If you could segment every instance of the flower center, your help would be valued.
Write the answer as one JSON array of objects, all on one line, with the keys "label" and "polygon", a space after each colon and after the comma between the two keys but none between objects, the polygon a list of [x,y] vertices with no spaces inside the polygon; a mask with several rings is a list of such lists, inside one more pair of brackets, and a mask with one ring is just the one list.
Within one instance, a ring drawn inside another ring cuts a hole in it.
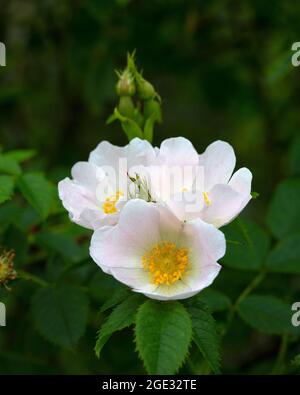
[{"label": "flower center", "polygon": [[152,249],[144,254],[142,258],[142,263],[145,270],[149,272],[150,276],[151,282],[158,285],[164,284],[169,285],[174,283],[180,279],[183,275],[189,262],[188,253],[188,248],[177,248],[173,242],[163,241],[162,242],[155,244]]},{"label": "flower center", "polygon": [[203,192],[203,197],[206,204],[206,205],[210,205],[211,203],[211,201],[208,196],[208,192]]},{"label": "flower center", "polygon": [[123,197],[123,193],[121,191],[117,191],[116,194],[109,197],[105,199],[105,201],[102,206],[102,208],[105,214],[113,214],[117,212],[116,204],[119,200],[122,195]]}]

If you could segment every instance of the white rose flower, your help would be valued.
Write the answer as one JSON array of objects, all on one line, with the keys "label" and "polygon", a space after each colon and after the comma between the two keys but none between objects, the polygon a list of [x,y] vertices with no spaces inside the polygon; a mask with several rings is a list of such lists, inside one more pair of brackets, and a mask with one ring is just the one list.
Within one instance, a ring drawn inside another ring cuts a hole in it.
[{"label": "white rose flower", "polygon": [[113,227],[107,226],[97,229],[93,235],[90,250],[90,255],[103,271],[112,275],[119,281],[131,287],[133,291],[142,293],[151,298],[162,300],[182,299],[190,297],[210,285],[218,274],[221,267],[217,262],[225,253],[226,244],[223,233],[211,225],[206,223],[200,219],[193,220],[188,223],[181,222],[167,207],[159,204],[149,203],[140,199],[133,199],[126,204],[120,214],[118,224]]},{"label": "white rose flower", "polygon": [[142,165],[146,165],[152,162],[155,156],[155,152],[151,144],[144,140],[136,138],[124,147],[115,146],[106,141],[101,142],[95,150],[91,152],[88,162],[79,162],[74,165],[71,172],[73,179],[67,178],[59,182],[58,188],[60,198],[64,206],[68,211],[72,221],[85,227],[90,229],[94,229],[104,225],[114,225],[117,221],[120,210],[130,196],[128,196],[128,186],[131,182],[129,176],[136,176],[135,169]]},{"label": "white rose flower", "polygon": [[181,137],[164,140],[156,157],[156,166],[151,166],[147,171],[148,182],[151,187],[151,193],[157,201],[164,201],[180,220],[188,220],[199,218],[218,227],[225,225],[234,219],[243,209],[251,199],[251,189],[252,173],[246,168],[241,168],[232,175],[236,161],[234,151],[230,144],[222,141],[217,141],[209,145],[202,155],[198,155],[191,142]]}]

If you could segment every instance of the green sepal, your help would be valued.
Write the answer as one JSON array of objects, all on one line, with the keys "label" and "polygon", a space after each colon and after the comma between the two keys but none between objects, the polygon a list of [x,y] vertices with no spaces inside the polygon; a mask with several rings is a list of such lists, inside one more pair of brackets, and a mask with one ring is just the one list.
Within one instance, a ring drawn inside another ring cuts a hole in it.
[{"label": "green sepal", "polygon": [[144,115],[145,119],[147,119],[154,114],[155,116],[155,121],[158,121],[156,122],[161,123],[162,121],[162,117],[161,106],[159,102],[155,99],[149,99],[151,100],[146,100],[144,103]]},{"label": "green sepal", "polygon": [[129,141],[136,137],[143,139],[143,133],[141,129],[137,123],[131,119],[125,117],[121,114],[120,113],[117,108],[115,108],[114,113],[116,118],[120,121],[122,128],[126,134]]}]

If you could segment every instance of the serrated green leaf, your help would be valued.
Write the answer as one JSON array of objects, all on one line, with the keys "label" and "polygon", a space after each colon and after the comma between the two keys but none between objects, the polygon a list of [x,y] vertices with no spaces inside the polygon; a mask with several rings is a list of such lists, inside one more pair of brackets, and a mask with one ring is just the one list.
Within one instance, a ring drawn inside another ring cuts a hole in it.
[{"label": "serrated green leaf", "polygon": [[142,301],[142,295],[132,295],[116,307],[102,326],[99,331],[97,335],[97,339],[95,347],[95,352],[97,357],[99,358],[101,350],[111,336],[114,332],[119,331],[133,324],[134,322],[137,310]]},{"label": "serrated green leaf", "polygon": [[207,305],[210,311],[214,312],[218,312],[227,310],[231,307],[231,302],[227,295],[217,290],[213,289],[207,288],[193,298],[197,298]]},{"label": "serrated green leaf", "polygon": [[17,175],[21,174],[21,169],[18,163],[15,159],[9,157],[3,154],[0,154],[0,172],[12,175]]},{"label": "serrated green leaf", "polygon": [[2,175],[4,176],[0,176],[0,204],[10,199],[12,195],[14,188],[14,180],[12,177]]},{"label": "serrated green leaf", "polygon": [[300,214],[299,195],[300,197],[300,179],[289,179],[291,180],[286,180],[279,184],[272,199],[267,215],[267,223],[274,236],[278,238],[282,238],[293,233],[299,232]]},{"label": "serrated green leaf", "polygon": [[135,331],[137,350],[144,363],[146,369],[149,374],[174,374],[180,368],[186,357],[192,336],[192,326],[190,317],[183,305],[178,302],[160,302],[149,300],[140,307],[137,314]]},{"label": "serrated green leaf", "polygon": [[280,241],[277,245],[271,252],[268,258],[267,263],[268,270],[273,272],[284,273],[291,273],[300,274],[300,234],[294,234],[287,237]]},{"label": "serrated green leaf", "polygon": [[216,374],[220,373],[220,340],[217,331],[215,321],[210,312],[208,307],[201,301],[200,294],[185,303],[192,320],[193,330],[193,339],[200,351],[212,370]]},{"label": "serrated green leaf", "polygon": [[270,239],[267,233],[256,224],[252,222],[239,219],[227,226],[224,230],[227,242],[227,247],[226,254],[222,260],[225,265],[236,269],[253,271],[260,270],[267,255],[270,245]]},{"label": "serrated green leaf", "polygon": [[71,235],[63,233],[56,233],[48,231],[44,231],[36,235],[36,239],[37,243],[45,248],[49,249],[58,253],[62,256],[68,261],[75,263],[80,262],[88,258],[88,249],[87,245],[79,245],[76,241]]},{"label": "serrated green leaf", "polygon": [[238,307],[238,313],[243,320],[252,327],[264,333],[272,335],[291,334],[300,334],[300,328],[293,327],[291,321],[292,315],[291,306],[274,296],[250,295],[241,302]]},{"label": "serrated green leaf", "polygon": [[73,348],[84,333],[87,324],[88,314],[88,299],[86,294],[76,287],[68,285],[62,285],[58,286],[52,286],[40,288],[34,295],[32,303],[32,312],[34,321],[37,329],[41,335],[51,342],[59,346],[66,348]]},{"label": "serrated green leaf", "polygon": [[124,287],[122,286],[118,288],[117,288],[110,298],[103,304],[100,310],[100,312],[104,312],[114,307],[118,304],[120,303],[130,295],[130,290],[128,287]]},{"label": "serrated green leaf", "polygon": [[38,173],[29,173],[21,176],[18,181],[18,186],[22,194],[31,206],[35,209],[42,219],[46,219],[50,211],[52,205],[54,201],[54,189],[52,185],[42,174]]}]

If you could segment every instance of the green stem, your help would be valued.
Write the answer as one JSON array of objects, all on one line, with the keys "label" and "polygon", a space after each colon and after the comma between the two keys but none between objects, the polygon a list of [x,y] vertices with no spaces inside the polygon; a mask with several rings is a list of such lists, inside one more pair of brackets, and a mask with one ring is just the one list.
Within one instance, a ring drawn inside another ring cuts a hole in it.
[{"label": "green stem", "polygon": [[289,335],[286,334],[282,335],[281,342],[276,360],[274,367],[271,373],[273,375],[277,375],[282,373],[284,360],[286,355],[288,343],[288,336]]},{"label": "green stem", "polygon": [[237,298],[235,302],[232,306],[228,313],[227,322],[225,327],[221,334],[223,336],[226,334],[230,326],[236,312],[240,303],[261,283],[265,277],[266,273],[266,269],[262,269],[262,271],[256,276],[253,279]]},{"label": "green stem", "polygon": [[18,277],[23,279],[26,280],[31,281],[37,284],[38,285],[45,287],[49,285],[50,284],[41,278],[37,276],[32,274],[25,271],[18,271]]}]

